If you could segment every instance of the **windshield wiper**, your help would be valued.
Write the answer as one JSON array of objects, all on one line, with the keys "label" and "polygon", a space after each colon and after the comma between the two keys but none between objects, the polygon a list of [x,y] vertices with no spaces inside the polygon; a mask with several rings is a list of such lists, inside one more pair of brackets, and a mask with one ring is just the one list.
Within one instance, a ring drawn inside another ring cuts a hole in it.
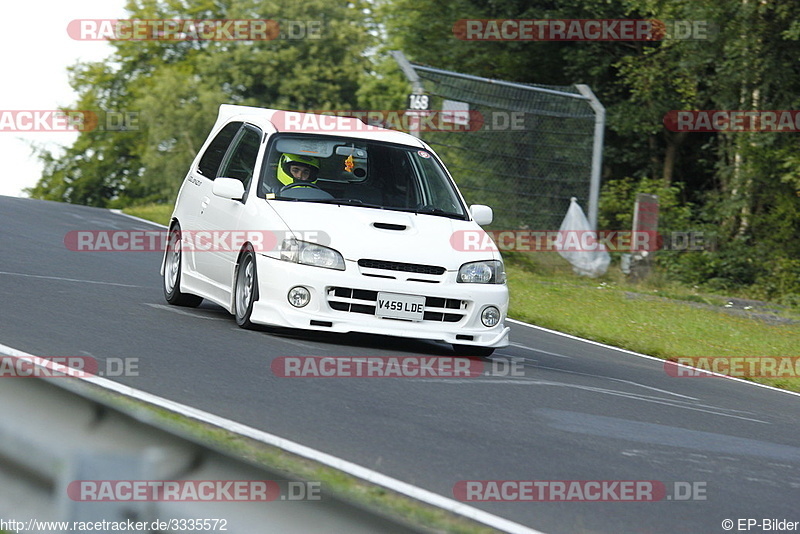
[{"label": "windshield wiper", "polygon": [[376,204],[366,203],[360,200],[356,199],[341,199],[333,198],[327,199],[301,199],[309,202],[323,203],[343,205],[348,205],[372,208],[383,209],[386,207]]},{"label": "windshield wiper", "polygon": [[441,216],[456,219],[462,220],[466,220],[467,218],[465,215],[457,213],[449,212],[436,207],[430,206],[425,206],[421,208],[408,210],[414,213],[421,214],[427,214]]}]

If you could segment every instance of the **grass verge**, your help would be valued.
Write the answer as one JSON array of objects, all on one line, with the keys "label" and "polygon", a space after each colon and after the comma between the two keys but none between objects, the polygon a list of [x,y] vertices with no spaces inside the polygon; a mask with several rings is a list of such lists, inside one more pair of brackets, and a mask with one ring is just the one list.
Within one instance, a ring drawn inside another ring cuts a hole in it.
[{"label": "grass verge", "polygon": [[[766,306],[767,314],[752,306],[732,310],[731,299],[723,296],[702,293],[698,289],[667,282],[655,274],[652,280],[641,283],[629,283],[621,273],[612,271],[597,280],[573,275],[565,261],[538,252],[541,257],[536,259],[520,254],[509,254],[506,262],[511,298],[509,316],[526,322],[660,358],[674,360],[680,357],[800,357],[800,315],[795,310]],[[800,379],[791,376],[784,378],[753,378],[756,382],[800,392]]]},{"label": "grass verge", "polygon": [[145,204],[147,205],[134,206],[126,208],[122,210],[126,214],[152,221],[165,226],[168,226],[174,206],[171,204]]}]

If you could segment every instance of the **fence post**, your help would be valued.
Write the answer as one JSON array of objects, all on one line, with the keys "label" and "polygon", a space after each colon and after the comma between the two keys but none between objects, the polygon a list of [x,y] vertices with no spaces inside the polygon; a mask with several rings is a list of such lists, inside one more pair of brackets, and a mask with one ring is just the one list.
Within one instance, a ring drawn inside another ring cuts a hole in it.
[{"label": "fence post", "polygon": [[588,85],[579,84],[575,86],[583,95],[587,97],[592,108],[596,112],[593,145],[591,175],[589,199],[588,206],[588,220],[592,229],[597,230],[599,195],[601,176],[604,139],[604,132],[606,111],[602,103],[598,100],[593,92]]}]

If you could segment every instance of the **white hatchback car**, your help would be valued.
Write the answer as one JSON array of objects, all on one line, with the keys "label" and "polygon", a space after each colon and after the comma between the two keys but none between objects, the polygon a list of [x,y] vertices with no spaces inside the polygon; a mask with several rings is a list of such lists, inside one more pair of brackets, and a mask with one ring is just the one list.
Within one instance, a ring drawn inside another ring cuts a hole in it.
[{"label": "white hatchback car", "polygon": [[172,305],[197,306],[204,298],[223,306],[245,328],[258,324],[341,333],[356,332],[435,340],[451,344],[457,354],[488,356],[495,348],[507,346],[509,328],[504,325],[509,302],[502,258],[494,246],[471,252],[453,245],[453,236],[465,232],[485,234],[478,226],[492,221],[492,209],[476,204],[468,208],[442,162],[427,144],[408,134],[366,125],[357,119],[222,104],[216,124],[183,181],[171,219],[168,244],[161,268],[165,298]]}]

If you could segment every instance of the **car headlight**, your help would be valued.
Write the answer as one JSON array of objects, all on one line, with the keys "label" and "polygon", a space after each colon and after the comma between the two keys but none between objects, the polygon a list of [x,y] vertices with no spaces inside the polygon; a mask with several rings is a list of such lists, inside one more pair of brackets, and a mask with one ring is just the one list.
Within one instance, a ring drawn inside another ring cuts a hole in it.
[{"label": "car headlight", "polygon": [[457,278],[457,283],[503,284],[506,280],[503,262],[499,260],[489,260],[467,263],[460,267]]},{"label": "car headlight", "polygon": [[345,264],[342,255],[336,250],[320,245],[290,238],[283,241],[281,246],[280,257],[282,260],[302,264],[338,270],[345,270]]}]

